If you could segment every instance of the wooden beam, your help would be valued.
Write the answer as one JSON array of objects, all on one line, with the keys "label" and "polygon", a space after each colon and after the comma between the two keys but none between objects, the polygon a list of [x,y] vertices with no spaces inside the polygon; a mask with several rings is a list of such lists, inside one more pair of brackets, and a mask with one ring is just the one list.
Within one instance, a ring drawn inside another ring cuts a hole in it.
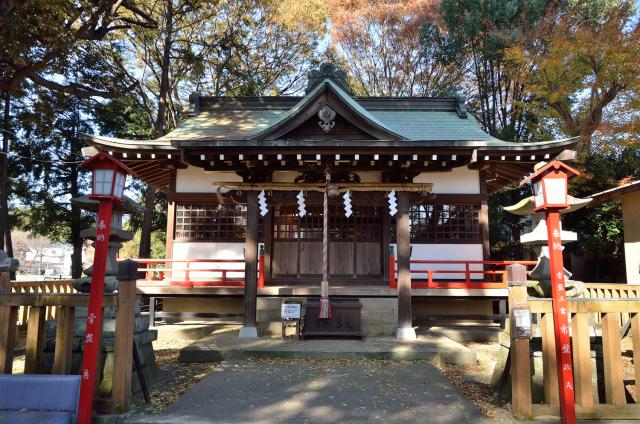
[{"label": "wooden beam", "polygon": [[[10,294],[0,294],[0,306],[35,306],[39,307],[44,306],[60,306],[83,307],[87,307],[89,302],[89,294],[81,293],[59,293],[55,294],[45,293],[38,293],[16,294],[12,293]],[[104,307],[116,307],[116,297],[112,294],[105,294],[104,299]]]}]

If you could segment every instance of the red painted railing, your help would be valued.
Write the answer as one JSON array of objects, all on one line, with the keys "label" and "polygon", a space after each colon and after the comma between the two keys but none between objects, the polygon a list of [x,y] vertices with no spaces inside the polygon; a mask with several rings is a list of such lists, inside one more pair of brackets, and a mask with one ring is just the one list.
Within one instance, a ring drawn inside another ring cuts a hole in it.
[{"label": "red painted railing", "polygon": [[[207,286],[212,287],[244,287],[244,259],[157,259],[137,258],[133,259],[140,264],[139,272],[144,273],[143,281],[150,282],[164,282],[174,286],[189,287]],[[258,287],[264,287],[264,256],[260,255],[258,261],[258,271],[257,280]],[[232,264],[243,264],[236,266]]]},{"label": "red painted railing", "polygon": [[[412,288],[507,288],[506,266],[514,264],[521,264],[529,267],[535,265],[537,261],[478,261],[432,260],[411,260],[410,265]],[[389,288],[397,288],[397,260],[394,256],[390,256],[389,271]],[[456,278],[450,279],[453,274]]]}]

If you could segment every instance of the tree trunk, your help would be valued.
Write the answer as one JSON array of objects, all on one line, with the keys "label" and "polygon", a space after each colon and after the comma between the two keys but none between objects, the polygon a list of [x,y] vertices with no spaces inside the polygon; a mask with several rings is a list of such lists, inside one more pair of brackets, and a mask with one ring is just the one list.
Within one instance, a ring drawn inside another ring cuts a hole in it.
[{"label": "tree trunk", "polygon": [[158,105],[158,110],[156,120],[154,127],[157,137],[164,135],[166,123],[167,99],[169,84],[169,70],[171,63],[172,35],[173,35],[173,8],[172,1],[168,0],[167,5],[165,28],[165,33],[163,49],[163,56],[161,70],[161,75],[159,88]]},{"label": "tree trunk", "polygon": [[[81,227],[81,211],[79,208],[72,204],[71,209],[71,239],[73,247],[73,252],[71,258],[71,275],[73,279],[81,277],[82,273],[82,257],[83,241],[80,237]],[[74,167],[71,172],[70,179],[70,192],[71,198],[75,198],[79,196],[78,181],[79,175],[78,168]],[[80,149],[76,146],[74,146],[72,151],[76,151]]]},{"label": "tree trunk", "polygon": [[2,152],[0,155],[0,237],[0,250],[5,250],[6,245],[5,240],[6,234],[9,233],[8,210],[8,149],[10,137],[10,109],[11,95],[7,92],[5,92],[3,114],[2,137]]},{"label": "tree trunk", "polygon": [[[11,96],[9,92],[5,92],[4,112],[3,121],[2,154],[0,154],[1,163],[0,166],[0,250],[5,250],[9,257],[14,257],[11,235],[8,203],[9,191],[8,176],[9,178],[8,165],[9,161],[8,158],[10,135],[10,116]],[[15,280],[15,272],[10,273],[10,279]]]},{"label": "tree trunk", "polygon": [[[166,5],[165,33],[163,49],[163,56],[161,70],[161,76],[159,89],[157,117],[154,126],[156,137],[161,137],[165,132],[166,122],[167,100],[169,85],[169,70],[171,63],[172,35],[173,35],[173,2],[169,0]],[[138,258],[151,258],[151,243],[152,221],[154,208],[155,188],[147,186],[144,215],[141,232]]]},{"label": "tree trunk", "polygon": [[138,256],[140,258],[151,258],[151,239],[152,221],[154,209],[155,190],[152,186],[147,186],[145,201],[145,206],[143,218]]}]

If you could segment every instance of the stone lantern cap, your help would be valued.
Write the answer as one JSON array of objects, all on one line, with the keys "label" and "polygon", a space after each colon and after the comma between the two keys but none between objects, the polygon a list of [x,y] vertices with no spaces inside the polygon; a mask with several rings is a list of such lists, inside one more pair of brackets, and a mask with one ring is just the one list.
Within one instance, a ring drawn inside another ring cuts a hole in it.
[{"label": "stone lantern cap", "polygon": [[19,261],[16,259],[10,258],[5,251],[0,250],[0,272],[16,272],[19,267]]},{"label": "stone lantern cap", "polygon": [[[530,196],[523,199],[514,205],[502,207],[504,210],[513,214],[518,215],[525,216],[533,214],[535,207],[534,196]],[[586,206],[593,199],[589,198],[577,198],[570,195],[569,194],[568,199],[569,208],[560,211],[561,214],[564,214],[576,211]]]},{"label": "stone lantern cap", "polygon": [[[141,212],[145,209],[138,205],[130,198],[125,196],[122,202],[115,202],[113,206],[113,212],[122,214],[129,213]],[[71,199],[71,203],[76,206],[82,209],[94,212],[98,212],[99,206],[99,201],[90,199],[88,195],[83,196]]]},{"label": "stone lantern cap", "polygon": [[[109,240],[114,241],[125,242],[133,239],[134,236],[132,232],[111,226],[109,234]],[[82,230],[79,236],[84,239],[95,240],[96,236],[96,229],[95,224],[89,228]]]}]

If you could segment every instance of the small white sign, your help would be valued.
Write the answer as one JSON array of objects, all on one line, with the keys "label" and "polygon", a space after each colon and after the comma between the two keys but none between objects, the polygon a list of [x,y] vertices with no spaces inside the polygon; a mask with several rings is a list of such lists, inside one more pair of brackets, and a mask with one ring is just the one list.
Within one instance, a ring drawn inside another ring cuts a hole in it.
[{"label": "small white sign", "polygon": [[281,319],[300,319],[301,315],[301,304],[297,303],[283,303],[281,307]]},{"label": "small white sign", "polygon": [[517,338],[524,337],[529,337],[531,334],[531,324],[530,311],[527,309],[514,309],[513,313],[515,324],[515,333]]}]

